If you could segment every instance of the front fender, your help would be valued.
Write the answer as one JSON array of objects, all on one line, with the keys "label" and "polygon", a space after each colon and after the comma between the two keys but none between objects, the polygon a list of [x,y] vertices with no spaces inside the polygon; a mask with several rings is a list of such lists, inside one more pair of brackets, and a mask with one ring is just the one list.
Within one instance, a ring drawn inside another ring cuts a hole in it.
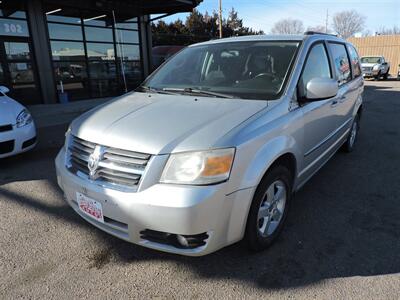
[{"label": "front fender", "polygon": [[[288,153],[293,155],[296,159],[296,168],[295,172],[298,170],[298,158],[301,152],[294,138],[290,136],[277,136],[262,145],[254,151],[249,150],[250,145],[244,145],[238,148],[237,151],[238,157],[245,157],[248,159],[242,159],[232,172],[235,174],[243,174],[240,180],[237,184],[238,189],[243,189],[251,187],[257,187],[264,175],[272,164],[281,156]],[[253,153],[253,155],[247,155],[249,153]],[[241,153],[247,153],[247,154],[241,155]],[[295,179],[297,174],[295,173]]]}]

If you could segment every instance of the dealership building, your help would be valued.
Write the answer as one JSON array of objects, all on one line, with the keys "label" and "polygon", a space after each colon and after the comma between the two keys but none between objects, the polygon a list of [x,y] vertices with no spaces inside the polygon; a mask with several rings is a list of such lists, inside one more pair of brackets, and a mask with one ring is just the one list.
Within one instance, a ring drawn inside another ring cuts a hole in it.
[{"label": "dealership building", "polygon": [[27,105],[47,103],[55,103],[119,95],[136,87],[149,72],[151,60],[151,45],[150,16],[155,14],[168,15],[179,12],[191,11],[200,1],[196,0],[31,0],[1,0],[0,6],[0,84],[10,88],[10,96]]}]

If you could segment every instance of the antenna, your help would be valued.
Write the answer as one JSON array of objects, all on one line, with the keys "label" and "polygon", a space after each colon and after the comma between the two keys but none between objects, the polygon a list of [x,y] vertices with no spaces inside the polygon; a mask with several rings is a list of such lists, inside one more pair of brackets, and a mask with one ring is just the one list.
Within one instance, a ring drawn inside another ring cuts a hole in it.
[{"label": "antenna", "polygon": [[223,37],[222,28],[222,0],[219,0],[219,37],[221,38]]},{"label": "antenna", "polygon": [[[122,45],[120,41],[122,40],[122,36],[121,32],[117,29],[116,22],[115,13],[113,9],[112,11],[114,26],[115,31],[117,40],[116,39],[117,45],[119,47],[121,55],[120,56],[121,68],[124,85],[125,94],[126,93],[128,92],[126,79],[125,74],[125,68],[123,62],[123,58],[124,54]],[[119,36],[118,34],[119,32]]]}]

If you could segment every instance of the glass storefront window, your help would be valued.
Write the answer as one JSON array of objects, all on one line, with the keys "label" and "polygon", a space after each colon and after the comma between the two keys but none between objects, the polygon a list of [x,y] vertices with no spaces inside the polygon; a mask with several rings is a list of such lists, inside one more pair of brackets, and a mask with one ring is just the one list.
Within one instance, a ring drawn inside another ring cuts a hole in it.
[{"label": "glass storefront window", "polygon": [[139,35],[137,31],[133,31],[117,29],[115,31],[116,40],[120,43],[139,43]]},{"label": "glass storefront window", "polygon": [[89,59],[113,60],[115,59],[114,46],[114,44],[96,43],[87,43],[87,55]]},{"label": "glass storefront window", "polygon": [[25,13],[26,6],[25,8],[26,1],[22,0],[2,0],[4,1],[0,1],[0,17],[7,18],[15,18],[26,19],[26,11]]},{"label": "glass storefront window", "polygon": [[0,9],[0,16],[3,17],[17,18],[26,19],[26,13],[23,11],[11,11],[10,13],[10,10]]},{"label": "glass storefront window", "polygon": [[85,98],[89,97],[89,89],[87,70],[85,62],[53,62],[55,78],[57,85],[57,90],[61,92],[61,84],[63,89],[68,95],[70,99],[78,99]]},{"label": "glass storefront window", "polygon": [[51,39],[55,39],[74,40],[83,40],[82,30],[81,26],[67,25],[63,24],[49,23],[48,25],[49,35]]},{"label": "glass storefront window", "polygon": [[93,97],[105,97],[114,95],[118,93],[119,86],[118,85],[118,81],[115,79],[107,79],[103,80],[91,80],[90,83],[92,93]]},{"label": "glass storefront window", "polygon": [[55,62],[53,63],[54,67],[54,72],[56,77],[56,81],[60,81],[60,80],[64,82],[71,81],[79,81],[85,79],[87,79],[87,76],[86,63],[82,62]]},{"label": "glass storefront window", "polygon": [[116,26],[116,28],[122,29],[137,30],[138,28],[138,24],[136,23],[118,23],[117,21]]},{"label": "glass storefront window", "polygon": [[66,60],[75,59],[84,60],[85,58],[85,54],[83,42],[79,42],[59,41],[51,41],[51,45],[53,60]]},{"label": "glass storefront window", "polygon": [[81,21],[80,18],[74,17],[65,16],[52,14],[48,14],[50,15],[46,15],[48,21],[58,22],[74,24],[80,24]]},{"label": "glass storefront window", "polygon": [[[93,14],[85,14],[83,18],[83,21],[84,25],[88,25],[106,27],[112,27],[113,21],[112,16],[105,15],[99,14],[95,14],[91,13]],[[92,19],[92,18],[96,18],[97,19]]]},{"label": "glass storefront window", "polygon": [[118,44],[117,45],[117,53],[118,57],[122,57],[123,60],[140,60],[140,50],[138,45]]},{"label": "glass storefront window", "polygon": [[29,60],[30,58],[30,54],[29,45],[28,43],[20,42],[4,42],[5,49],[7,57],[7,58],[12,60],[15,59],[25,59]]},{"label": "glass storefront window", "polygon": [[125,61],[127,62],[123,62],[123,67],[120,68],[121,72],[121,76],[122,74],[122,70],[124,73],[126,78],[130,80],[136,81],[140,81],[142,77],[142,69],[141,65],[139,61]]},{"label": "glass storefront window", "polygon": [[[139,30],[138,18],[129,18],[129,15],[116,15],[116,25],[111,12],[84,10],[80,11],[70,7],[61,7],[54,5],[48,5],[45,10],[46,15],[53,59],[54,74],[58,92],[63,87],[64,91],[68,94],[69,100],[81,99],[87,97],[101,97],[117,95],[125,90],[125,86],[122,73],[123,68],[127,86],[130,90],[135,88],[143,78],[142,64],[140,60]],[[116,56],[116,49],[120,57]]]},{"label": "glass storefront window", "polygon": [[87,41],[92,41],[109,42],[113,42],[113,36],[112,29],[106,28],[93,27],[85,26],[85,36]]},{"label": "glass storefront window", "polygon": [[11,36],[28,37],[29,35],[29,31],[27,21],[23,20],[9,19],[0,19],[0,35],[7,36]]},{"label": "glass storefront window", "polygon": [[69,98],[69,100],[90,98],[89,97],[89,85],[87,80],[80,80],[82,81],[72,82],[57,81],[57,89],[60,93],[61,89],[61,85],[62,83],[62,88],[67,94]]},{"label": "glass storefront window", "polygon": [[13,84],[23,83],[28,82],[32,82],[34,81],[33,68],[31,63],[24,62],[20,62],[18,63],[10,63],[8,64],[11,75],[11,79]]},{"label": "glass storefront window", "polygon": [[91,79],[110,78],[116,78],[116,73],[117,75],[115,62],[111,61],[92,61],[90,62],[89,63],[90,77]]}]

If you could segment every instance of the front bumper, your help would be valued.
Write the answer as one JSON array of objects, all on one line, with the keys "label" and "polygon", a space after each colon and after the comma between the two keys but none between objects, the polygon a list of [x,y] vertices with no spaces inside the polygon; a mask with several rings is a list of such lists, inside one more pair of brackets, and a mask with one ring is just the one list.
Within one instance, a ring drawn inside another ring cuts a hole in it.
[{"label": "front bumper", "polygon": [[[95,226],[113,235],[130,242],[158,250],[179,254],[194,256],[205,255],[237,241],[243,237],[249,208],[254,192],[254,188],[245,189],[226,195],[226,183],[207,186],[196,186],[161,184],[155,184],[139,192],[125,192],[107,188],[94,184],[71,173],[65,167],[65,152],[62,148],[56,159],[56,167],[58,184],[64,192],[66,200],[71,207],[84,219]],[[166,244],[145,239],[140,233],[147,230],[183,235],[196,235],[204,233],[208,234],[205,244],[197,248],[185,249]],[[85,215],[80,211],[76,201],[76,192],[84,193],[102,204],[105,223],[99,222]]]},{"label": "front bumper", "polygon": [[3,144],[4,152],[0,152],[0,158],[3,158],[15,155],[20,153],[25,152],[35,147],[36,143],[37,143],[36,138],[36,130],[34,122],[27,125],[20,128],[13,126],[12,130],[4,132],[0,132],[0,149]]},{"label": "front bumper", "polygon": [[378,69],[376,70],[370,70],[370,71],[365,70],[361,71],[363,72],[363,77],[374,77],[378,75],[380,70]]}]

